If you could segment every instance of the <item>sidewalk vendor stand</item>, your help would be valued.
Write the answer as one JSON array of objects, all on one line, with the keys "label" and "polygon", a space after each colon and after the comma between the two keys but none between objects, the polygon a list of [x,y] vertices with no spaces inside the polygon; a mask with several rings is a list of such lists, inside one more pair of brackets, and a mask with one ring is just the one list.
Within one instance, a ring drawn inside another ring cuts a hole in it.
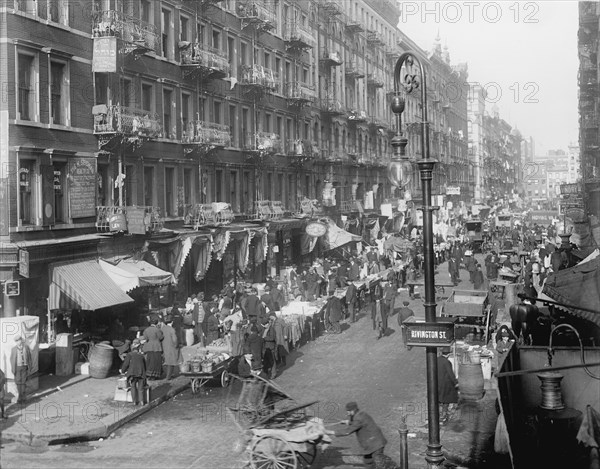
[{"label": "sidewalk vendor stand", "polygon": [[235,372],[237,367],[237,358],[232,355],[231,350],[231,345],[224,339],[220,339],[204,347],[199,344],[182,348],[182,362],[180,365],[180,374],[190,378],[191,382],[191,389],[194,394],[198,393],[202,387],[212,380],[218,381],[222,387],[228,387],[230,380],[230,373]]}]

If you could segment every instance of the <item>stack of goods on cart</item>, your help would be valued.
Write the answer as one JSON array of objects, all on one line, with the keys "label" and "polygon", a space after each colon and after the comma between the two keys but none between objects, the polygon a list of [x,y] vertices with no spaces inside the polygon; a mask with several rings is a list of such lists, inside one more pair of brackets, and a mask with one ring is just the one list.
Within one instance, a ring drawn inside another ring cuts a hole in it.
[{"label": "stack of goods on cart", "polygon": [[206,350],[213,352],[220,353],[226,353],[231,354],[232,349],[231,338],[228,336],[224,336],[226,337],[219,338],[215,340],[206,346]]},{"label": "stack of goods on cart", "polygon": [[207,373],[212,372],[213,368],[230,358],[231,354],[223,352],[213,352],[206,350],[198,350],[197,354],[184,363],[184,366],[187,362],[186,370],[191,372],[200,373],[200,372]]}]

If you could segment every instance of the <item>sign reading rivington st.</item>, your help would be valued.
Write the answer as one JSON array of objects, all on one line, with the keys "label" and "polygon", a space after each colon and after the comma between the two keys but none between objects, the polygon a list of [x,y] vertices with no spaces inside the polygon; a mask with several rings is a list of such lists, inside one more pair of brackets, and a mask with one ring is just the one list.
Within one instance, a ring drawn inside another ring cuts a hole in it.
[{"label": "sign reading rivington st.", "polygon": [[435,322],[427,322],[419,320],[413,317],[410,317],[402,323],[405,328],[405,345],[410,346],[449,346],[454,340],[454,324],[456,319],[449,319],[439,320]]}]

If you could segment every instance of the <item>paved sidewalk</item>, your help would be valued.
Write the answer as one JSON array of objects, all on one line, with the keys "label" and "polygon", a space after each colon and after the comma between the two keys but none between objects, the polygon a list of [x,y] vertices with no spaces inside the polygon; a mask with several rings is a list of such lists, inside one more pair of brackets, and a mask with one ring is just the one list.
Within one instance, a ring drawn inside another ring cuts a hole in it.
[{"label": "paved sidewalk", "polygon": [[189,378],[179,377],[171,381],[150,381],[150,402],[144,406],[134,406],[131,402],[113,401],[118,375],[111,376],[105,379],[97,379],[84,375],[76,375],[67,380],[52,375],[40,376],[40,391],[30,396],[24,406],[15,404],[7,407],[8,419],[0,423],[1,439],[16,441],[30,445],[55,443],[71,440],[91,440],[107,437],[118,428],[186,389],[190,383]]}]

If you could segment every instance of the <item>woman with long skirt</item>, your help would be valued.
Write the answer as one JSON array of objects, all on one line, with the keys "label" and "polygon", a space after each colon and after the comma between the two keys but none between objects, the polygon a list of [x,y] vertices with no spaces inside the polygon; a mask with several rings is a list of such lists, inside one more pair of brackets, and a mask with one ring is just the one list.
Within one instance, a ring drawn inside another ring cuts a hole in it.
[{"label": "woman with long skirt", "polygon": [[146,341],[143,347],[143,351],[146,357],[147,370],[146,371],[147,379],[152,380],[160,379],[162,375],[162,348],[161,341],[163,338],[163,332],[158,326],[158,318],[154,316],[150,319],[150,326],[144,330],[143,335]]}]

